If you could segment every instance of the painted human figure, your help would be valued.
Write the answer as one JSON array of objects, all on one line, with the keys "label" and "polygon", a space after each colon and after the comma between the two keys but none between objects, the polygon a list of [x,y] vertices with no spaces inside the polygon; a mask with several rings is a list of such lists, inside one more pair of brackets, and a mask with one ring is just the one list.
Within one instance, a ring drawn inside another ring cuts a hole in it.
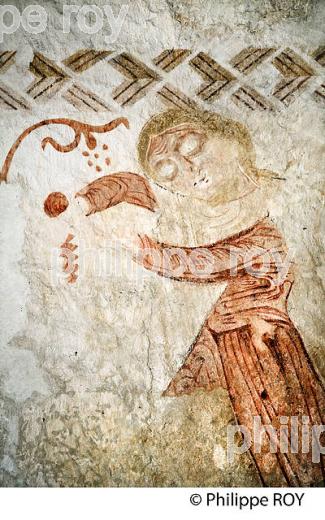
[{"label": "painted human figure", "polygon": [[[240,231],[214,243],[191,247],[160,243],[146,236],[140,237],[137,259],[144,267],[162,276],[189,283],[204,284],[226,282],[227,286],[199,331],[183,364],[164,392],[164,396],[173,397],[189,394],[198,389],[209,391],[220,386],[228,392],[237,423],[253,434],[255,418],[259,419],[262,426],[273,427],[276,434],[275,453],[271,451],[266,435],[262,439],[261,450],[250,449],[251,455],[264,485],[318,485],[324,482],[324,459],[321,455],[319,462],[312,460],[318,438],[314,437],[314,448],[301,449],[302,427],[310,433],[312,427],[324,424],[325,408],[324,387],[310,360],[300,336],[287,313],[287,301],[293,281],[284,241],[274,224],[266,216],[247,227],[244,222]],[[240,124],[211,113],[173,110],[154,116],[142,130],[138,146],[140,163],[148,178],[160,186],[178,195],[205,202],[213,208],[220,207],[240,201],[243,206],[251,205],[255,193],[267,191],[274,173],[256,168],[254,151],[248,131]],[[147,180],[135,173],[121,172],[96,179],[76,194],[83,199],[82,210],[88,215],[105,210],[123,201],[154,211],[156,202]],[[90,150],[97,146],[92,132],[108,132],[123,120],[116,120],[101,127],[93,127],[73,120],[44,120],[26,130],[16,141],[7,156],[0,174],[0,181],[6,181],[12,158],[20,143],[31,131],[49,124],[67,124],[75,130],[75,140],[63,147],[48,137],[42,143],[49,143],[60,152],[68,152],[77,147],[82,132]],[[68,208],[68,201],[64,194],[53,191],[44,201],[44,210],[48,217],[57,217]],[[289,449],[283,449],[283,438],[278,437],[282,427],[286,425],[287,418]],[[66,256],[76,248],[71,242],[72,236],[68,235],[65,244]],[[76,273],[73,269],[69,282],[76,282]],[[298,446],[294,430],[295,424],[298,429]]]},{"label": "painted human figure", "polygon": [[[144,267],[162,276],[185,282],[200,284],[205,283],[227,282],[226,288],[199,331],[183,364],[164,392],[164,396],[173,397],[191,393],[198,389],[211,390],[220,386],[228,391],[237,423],[245,427],[253,437],[254,425],[272,426],[276,432],[276,453],[270,453],[270,434],[263,436],[260,450],[251,448],[250,452],[264,485],[318,485],[324,481],[324,460],[321,455],[319,463],[312,461],[311,449],[304,453],[300,442],[303,428],[324,424],[325,412],[325,397],[324,388],[309,358],[300,335],[287,314],[287,301],[293,281],[284,240],[275,226],[266,216],[248,228],[212,244],[190,247],[161,243],[146,236],[140,236],[140,253],[136,258]],[[240,124],[209,113],[172,110],[152,118],[142,130],[138,145],[140,163],[147,176],[160,186],[182,196],[203,200],[215,207],[235,200],[250,201],[250,195],[270,183],[273,173],[256,168],[254,151],[248,131]],[[288,427],[286,438],[289,443],[288,450],[279,447],[281,426]],[[295,439],[296,432],[300,440]]]}]

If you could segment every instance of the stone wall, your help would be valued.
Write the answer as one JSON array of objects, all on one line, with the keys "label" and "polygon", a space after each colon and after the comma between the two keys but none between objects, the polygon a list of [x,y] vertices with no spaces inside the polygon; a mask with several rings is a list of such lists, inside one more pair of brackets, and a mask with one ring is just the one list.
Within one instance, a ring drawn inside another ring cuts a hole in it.
[{"label": "stone wall", "polygon": [[[20,134],[40,120],[65,118],[99,126],[121,117],[128,118],[129,129],[122,125],[107,133],[94,134],[98,144],[92,151],[87,148],[84,134],[77,148],[61,154],[49,144],[42,150],[41,141],[48,136],[64,146],[75,138],[72,127],[60,124],[38,128],[21,141],[10,166],[7,181],[0,184],[1,214],[0,478],[1,486],[261,486],[259,475],[247,452],[230,463],[226,460],[227,426],[235,421],[227,391],[221,388],[170,398],[161,395],[181,365],[202,324],[225,287],[225,283],[213,284],[187,284],[156,276],[133,262],[129,246],[139,232],[168,243],[194,246],[214,242],[243,228],[242,218],[249,226],[264,215],[265,208],[294,254],[295,279],[288,304],[290,315],[302,336],[309,355],[320,374],[325,375],[323,299],[323,238],[321,214],[324,190],[322,171],[324,93],[322,37],[323,2],[311,1],[149,0],[127,2],[120,29],[114,36],[105,17],[103,29],[92,35],[81,31],[74,18],[69,33],[62,32],[63,3],[57,0],[42,3],[48,15],[46,32],[30,34],[21,27],[3,39],[0,55],[0,123],[1,163]],[[276,193],[253,201],[243,217],[241,201],[234,204],[229,220],[225,212],[150,184],[160,208],[156,213],[126,202],[88,217],[73,203],[75,193],[97,177],[123,171],[143,174],[136,151],[140,130],[150,117],[169,108],[208,110],[246,125],[255,148],[257,168],[272,171],[278,179]],[[60,247],[71,233],[79,267],[75,283],[69,283],[59,258]],[[63,192],[72,204],[55,219],[44,214],[44,201],[50,192]],[[115,0],[108,3],[117,17],[121,4]],[[21,12],[29,3],[17,0],[13,3]],[[102,9],[105,2],[91,1]]]}]

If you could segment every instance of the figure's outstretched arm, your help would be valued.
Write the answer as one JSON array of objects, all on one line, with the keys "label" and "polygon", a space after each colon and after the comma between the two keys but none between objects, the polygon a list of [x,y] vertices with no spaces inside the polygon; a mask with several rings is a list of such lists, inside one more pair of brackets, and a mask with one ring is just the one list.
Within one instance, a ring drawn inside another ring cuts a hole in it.
[{"label": "figure's outstretched arm", "polygon": [[138,250],[134,260],[144,267],[162,276],[181,281],[186,281],[200,283],[205,283],[228,280],[233,276],[237,277],[244,273],[254,272],[255,276],[260,266],[268,264],[268,275],[278,268],[269,254],[270,239],[273,245],[273,251],[282,252],[283,247],[281,235],[263,219],[250,228],[225,239],[214,243],[197,247],[185,247],[159,242],[145,235],[139,237]]},{"label": "figure's outstretched arm", "polygon": [[151,211],[155,211],[157,204],[154,194],[147,180],[143,177],[137,174],[129,172],[120,172],[101,177],[93,181],[77,193],[75,197],[81,197],[87,202],[88,206],[87,216],[104,210],[123,202],[143,207]]},{"label": "figure's outstretched arm", "polygon": [[[162,243],[144,235],[139,237],[138,250],[134,258],[136,262],[140,264],[147,269],[153,271],[162,276],[181,281],[208,283],[227,280],[232,275],[237,275],[244,271],[248,259],[247,254],[249,248],[234,244],[230,241],[222,241],[209,245],[197,247],[184,247]],[[257,254],[261,254],[261,250]]]}]

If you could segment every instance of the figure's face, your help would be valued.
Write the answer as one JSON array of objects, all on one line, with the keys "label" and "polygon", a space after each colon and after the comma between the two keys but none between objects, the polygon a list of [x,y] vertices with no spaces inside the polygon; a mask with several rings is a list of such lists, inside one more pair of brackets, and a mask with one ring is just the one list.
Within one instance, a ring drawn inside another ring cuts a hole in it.
[{"label": "figure's face", "polygon": [[[151,138],[147,155],[149,166],[153,172],[155,181],[160,185],[173,192],[194,197],[200,199],[208,200],[214,198],[223,192],[220,199],[236,198],[241,179],[243,175],[239,166],[239,147],[237,143],[217,135],[211,135],[195,125],[187,124],[182,124]],[[224,191],[228,192],[233,191],[234,197]]]}]

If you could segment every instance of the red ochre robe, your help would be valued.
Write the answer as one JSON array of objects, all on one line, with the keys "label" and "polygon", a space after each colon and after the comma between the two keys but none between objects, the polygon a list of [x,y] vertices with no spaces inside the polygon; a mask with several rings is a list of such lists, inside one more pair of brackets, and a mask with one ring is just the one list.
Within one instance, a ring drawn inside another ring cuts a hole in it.
[{"label": "red ochre robe", "polygon": [[[246,427],[254,439],[253,417],[259,417],[262,425],[272,425],[276,432],[276,453],[270,453],[270,439],[267,433],[263,435],[260,451],[253,442],[249,450],[263,485],[280,486],[318,486],[324,483],[324,457],[320,454],[320,462],[312,462],[311,426],[324,424],[325,408],[325,394],[323,385],[311,362],[299,333],[289,318],[287,310],[287,300],[292,284],[290,269],[279,277],[287,253],[283,239],[274,225],[266,218],[247,230],[210,245],[196,248],[173,246],[157,242],[146,236],[141,236],[141,254],[137,260],[146,268],[160,275],[177,280],[198,283],[228,282],[226,288],[200,330],[183,364],[162,395],[170,397],[189,394],[198,389],[210,390],[221,387],[228,391],[237,424]],[[309,438],[311,448],[302,450],[302,422]],[[284,444],[280,450],[280,426],[282,426],[282,441],[287,439],[288,447]],[[205,269],[202,259],[208,255],[210,263],[209,269]],[[280,417],[288,417],[288,431],[282,421]],[[296,430],[291,427],[295,422]]]}]

